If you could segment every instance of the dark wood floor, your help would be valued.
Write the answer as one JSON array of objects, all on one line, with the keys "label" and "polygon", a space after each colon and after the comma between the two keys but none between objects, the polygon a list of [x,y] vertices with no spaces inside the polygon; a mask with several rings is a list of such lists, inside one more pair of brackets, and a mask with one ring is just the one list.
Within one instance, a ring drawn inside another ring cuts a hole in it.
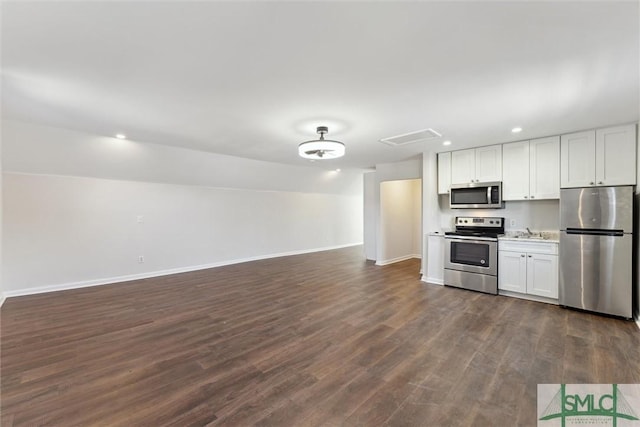
[{"label": "dark wood floor", "polygon": [[635,323],[563,309],[556,306],[420,283],[417,259],[380,267],[364,261],[361,247],[247,263],[232,266],[113,285],[9,299],[1,309],[1,425],[112,426],[212,425],[337,426],[535,425],[537,383],[640,383],[640,334]]}]

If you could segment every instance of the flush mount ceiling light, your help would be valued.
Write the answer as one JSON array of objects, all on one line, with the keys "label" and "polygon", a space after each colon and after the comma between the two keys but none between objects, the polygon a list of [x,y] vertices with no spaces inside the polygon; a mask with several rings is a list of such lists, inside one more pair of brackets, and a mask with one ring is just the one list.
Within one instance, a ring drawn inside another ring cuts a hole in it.
[{"label": "flush mount ceiling light", "polygon": [[515,127],[510,131],[513,133],[518,133],[522,131],[522,128],[520,127]]},{"label": "flush mount ceiling light", "polygon": [[344,144],[338,141],[324,139],[324,135],[329,132],[327,126],[318,126],[316,132],[320,135],[320,139],[308,141],[299,144],[299,155],[304,158],[313,160],[320,159],[318,160],[337,158],[344,156],[345,152],[345,148]]}]

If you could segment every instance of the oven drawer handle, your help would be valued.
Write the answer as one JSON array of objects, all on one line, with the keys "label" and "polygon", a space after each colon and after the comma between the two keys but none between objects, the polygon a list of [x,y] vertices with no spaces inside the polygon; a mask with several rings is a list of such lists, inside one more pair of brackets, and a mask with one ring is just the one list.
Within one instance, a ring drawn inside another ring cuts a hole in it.
[{"label": "oven drawer handle", "polygon": [[468,236],[445,236],[445,239],[455,241],[466,241],[470,240],[477,241],[484,241],[495,242],[498,240],[495,238],[490,237]]}]

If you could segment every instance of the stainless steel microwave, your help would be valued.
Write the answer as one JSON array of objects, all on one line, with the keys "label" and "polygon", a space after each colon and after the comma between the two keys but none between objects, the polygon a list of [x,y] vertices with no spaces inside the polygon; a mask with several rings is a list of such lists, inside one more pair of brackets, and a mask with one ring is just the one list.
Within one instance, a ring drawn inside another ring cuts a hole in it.
[{"label": "stainless steel microwave", "polygon": [[462,209],[503,208],[504,206],[502,199],[502,182],[477,182],[466,184],[456,184],[451,186],[450,191],[450,207],[453,209]]}]

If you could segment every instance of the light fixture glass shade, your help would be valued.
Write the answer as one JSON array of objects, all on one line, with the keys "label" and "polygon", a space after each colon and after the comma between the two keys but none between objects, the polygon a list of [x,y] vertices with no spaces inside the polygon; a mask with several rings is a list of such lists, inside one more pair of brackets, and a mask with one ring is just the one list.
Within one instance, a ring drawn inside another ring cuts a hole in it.
[{"label": "light fixture glass shade", "polygon": [[345,152],[345,147],[343,143],[336,141],[322,139],[324,140],[315,140],[303,142],[299,146],[299,155],[304,158],[309,159],[323,159],[338,158],[344,156]]},{"label": "light fixture glass shade", "polygon": [[324,134],[328,132],[327,127],[321,126],[317,128],[317,133],[320,133],[320,139],[308,141],[299,144],[299,154],[302,158],[317,160],[337,158],[344,156],[345,152],[345,148],[344,144],[338,141],[324,139]]}]

